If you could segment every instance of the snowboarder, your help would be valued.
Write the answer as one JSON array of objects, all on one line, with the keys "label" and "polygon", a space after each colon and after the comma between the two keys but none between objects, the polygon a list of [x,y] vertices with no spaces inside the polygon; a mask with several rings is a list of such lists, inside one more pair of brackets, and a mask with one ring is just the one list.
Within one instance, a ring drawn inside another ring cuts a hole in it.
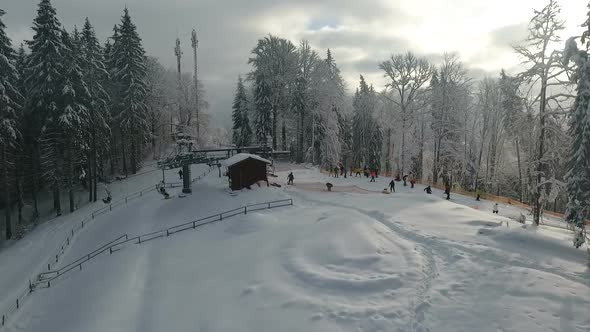
[{"label": "snowboarder", "polygon": [[182,179],[183,177],[183,172],[181,168],[178,173],[179,174],[179,178]]},{"label": "snowboarder", "polygon": [[411,188],[414,188],[414,186],[416,182],[414,178],[411,178],[410,182],[411,186]]},{"label": "snowboarder", "polygon": [[406,183],[408,175],[404,175],[403,178],[403,186],[407,186],[407,181]]},{"label": "snowboarder", "polygon": [[481,193],[479,189],[477,189],[476,192],[476,201],[480,201],[480,199]]},{"label": "snowboarder", "polygon": [[432,194],[432,190],[430,185],[429,185],[423,190],[428,194]]},{"label": "snowboarder", "polygon": [[493,212],[494,214],[498,214],[498,203],[495,203],[493,207]]},{"label": "snowboarder", "polygon": [[370,182],[375,182],[375,171],[373,170],[371,170],[370,174],[371,178]]},{"label": "snowboarder", "polygon": [[395,181],[394,182],[393,178],[389,184],[390,190],[391,193],[395,192]]},{"label": "snowboarder", "polygon": [[290,172],[288,176],[288,185],[293,185],[294,176],[292,172]]}]

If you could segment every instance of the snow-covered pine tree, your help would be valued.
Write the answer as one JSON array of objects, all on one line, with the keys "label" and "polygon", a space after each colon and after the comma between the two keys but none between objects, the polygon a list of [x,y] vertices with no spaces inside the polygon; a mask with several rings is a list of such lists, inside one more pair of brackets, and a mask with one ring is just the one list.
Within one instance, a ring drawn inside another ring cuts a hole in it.
[{"label": "snow-covered pine tree", "polygon": [[353,162],[356,167],[363,167],[369,163],[370,159],[370,147],[373,130],[376,130],[374,121],[372,117],[375,105],[375,97],[362,75],[360,77],[359,88],[355,94],[353,101],[353,147]]},{"label": "snow-covered pine tree", "polygon": [[566,207],[565,218],[568,223],[575,232],[574,245],[578,249],[586,240],[586,223],[590,218],[590,91],[590,64],[588,52],[590,45],[590,12],[588,18],[583,25],[587,30],[583,32],[581,40],[586,49],[578,51],[574,38],[568,40],[564,54],[564,60],[566,64],[571,60],[578,66],[574,78],[577,82],[577,94],[570,118],[569,133],[573,139],[573,143],[570,149],[568,164],[567,183],[568,202]]},{"label": "snow-covered pine tree", "polygon": [[[87,171],[89,181],[89,198],[92,202],[97,200],[97,184],[99,165],[99,160],[106,159],[108,150],[110,133],[109,121],[110,123],[108,108],[110,98],[103,84],[109,77],[105,64],[104,54],[94,30],[87,17],[81,35],[81,68],[90,94],[88,106],[89,117],[87,134],[84,136],[88,162]],[[100,166],[102,170],[103,163],[101,161]]]},{"label": "snow-covered pine tree", "polygon": [[[50,133],[46,125],[48,118],[52,117],[55,121],[59,112],[59,106],[62,101],[62,90],[67,63],[64,57],[66,51],[61,34],[61,25],[56,16],[56,11],[49,0],[41,0],[38,6],[37,15],[33,23],[34,36],[32,40],[27,42],[31,52],[27,59],[25,71],[25,84],[27,92],[27,108],[30,113],[29,122],[32,148],[31,150],[33,162],[42,172],[48,180],[53,192],[54,210],[57,214],[61,214],[61,206],[59,196],[59,189],[61,166],[57,156],[60,152],[57,142],[59,132]],[[40,148],[42,144],[45,148],[51,146],[55,156],[51,161],[47,161],[40,167]]]},{"label": "snow-covered pine tree", "polygon": [[[64,59],[68,65],[66,69],[62,91],[62,100],[58,108],[58,112],[50,117],[47,126],[50,130],[55,130],[59,141],[56,146],[63,149],[63,176],[69,195],[69,204],[70,212],[73,212],[75,208],[73,187],[73,183],[77,177],[74,173],[74,169],[79,165],[80,156],[79,153],[84,147],[84,139],[83,134],[89,126],[90,113],[88,107],[91,102],[90,92],[85,80],[84,74],[81,66],[83,62],[82,44],[80,35],[76,27],[71,37],[64,29],[62,32],[62,41],[65,47]],[[55,157],[59,156],[59,153],[51,153]],[[51,150],[55,149],[52,145]]]},{"label": "snow-covered pine tree", "polygon": [[[126,148],[130,149],[130,170],[134,175],[137,171],[140,163],[141,148],[149,131],[145,101],[146,93],[146,81],[145,53],[136,26],[132,22],[127,8],[125,8],[117,34],[113,38],[111,57],[114,70],[112,78],[116,83],[119,93],[115,98],[116,103],[116,111],[115,121],[120,122],[120,131],[122,143],[122,158],[126,159]],[[124,172],[127,172],[125,161],[124,164]]]},{"label": "snow-covered pine tree", "polygon": [[271,95],[271,91],[269,87],[261,76],[256,76],[254,80],[255,116],[254,125],[256,140],[258,144],[268,144],[267,139],[272,133],[272,105],[270,101]]},{"label": "snow-covered pine tree", "polygon": [[249,122],[248,111],[248,101],[246,91],[241,77],[238,78],[236,92],[232,108],[233,110],[232,114],[233,124],[233,142],[237,147],[247,146],[250,144],[252,133]]},{"label": "snow-covered pine tree", "polygon": [[19,134],[17,124],[17,113],[21,107],[22,97],[18,89],[19,76],[16,66],[16,55],[12,47],[11,42],[5,31],[6,27],[2,20],[2,16],[6,13],[0,8],[0,170],[3,190],[1,194],[5,205],[5,235],[8,240],[12,237],[11,207],[12,203],[11,192],[10,174],[15,163],[13,150]]}]

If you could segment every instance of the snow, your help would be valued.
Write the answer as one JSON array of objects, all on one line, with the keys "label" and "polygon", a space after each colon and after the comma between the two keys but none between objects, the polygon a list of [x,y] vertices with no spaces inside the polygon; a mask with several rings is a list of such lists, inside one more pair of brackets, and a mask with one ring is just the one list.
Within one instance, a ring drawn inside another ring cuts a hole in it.
[{"label": "snow", "polygon": [[[165,200],[153,191],[108,214],[102,215],[80,233],[66,253],[62,262],[69,262],[122,234],[137,235],[250,204],[293,197],[295,206],[247,213],[205,226],[123,249],[110,255],[102,255],[45,289],[37,289],[19,312],[8,321],[7,331],[368,331],[589,331],[590,275],[585,251],[571,247],[571,232],[557,227],[522,225],[507,218],[523,211],[499,204],[499,215],[492,215],[492,202],[451,194],[451,201],[443,200],[442,192],[435,189],[432,195],[424,194],[422,185],[412,189],[396,183],[396,193],[386,195],[379,193],[391,179],[380,177],[372,184],[365,178],[331,178],[313,169],[294,169],[295,186],[255,187],[232,196],[226,192],[226,179],[213,172],[193,186],[193,194],[181,199],[175,197],[180,189],[170,189],[173,199]],[[335,188],[361,188],[368,192],[326,192],[313,185],[332,182]],[[290,169],[279,164],[278,182],[284,184]],[[48,245],[52,239],[39,237],[38,241]],[[6,261],[2,268],[17,263]]]},{"label": "snow", "polygon": [[257,155],[245,153],[239,153],[235,155],[223,161],[222,160],[222,165],[229,167],[241,162],[245,160],[250,158],[258,160],[264,162],[268,164],[271,164],[272,162],[268,160]]}]

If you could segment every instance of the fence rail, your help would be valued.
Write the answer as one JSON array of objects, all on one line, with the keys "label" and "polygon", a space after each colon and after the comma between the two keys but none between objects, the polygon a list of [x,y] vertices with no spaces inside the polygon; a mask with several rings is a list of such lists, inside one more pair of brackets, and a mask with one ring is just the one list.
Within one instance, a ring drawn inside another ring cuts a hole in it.
[{"label": "fence rail", "polygon": [[[51,255],[47,263],[42,265],[36,270],[31,279],[28,280],[28,284],[23,287],[20,291],[16,292],[16,298],[8,307],[4,309],[0,317],[0,329],[7,324],[8,317],[18,310],[26,299],[35,289],[35,284],[32,280],[39,278],[42,274],[45,280],[50,279],[68,272],[76,268],[81,269],[81,266],[84,261],[80,258],[78,264],[71,263],[61,268],[60,272],[49,278],[47,272],[56,272],[57,270],[51,271],[51,267],[59,262],[65,251],[72,241],[75,235],[98,216],[110,211],[114,208],[126,204],[131,200],[138,198],[152,191],[156,191],[156,185],[151,185],[140,190],[127,195],[119,200],[109,203],[109,205],[95,210],[83,218],[68,231],[63,241],[57,245],[56,253]],[[191,184],[201,179],[215,169],[209,168],[208,170],[191,180]],[[172,188],[182,186],[182,182],[167,183],[165,187]],[[112,245],[96,252],[90,259],[103,253],[112,247]]]},{"label": "fence rail", "polygon": [[256,211],[293,205],[293,199],[284,199],[249,205],[222,212],[217,214],[201,218],[181,224],[176,225],[163,229],[131,237],[126,234],[122,235],[74,261],[56,270],[40,273],[35,283],[30,284],[30,289],[31,293],[36,287],[50,288],[52,282],[57,279],[74,270],[82,270],[83,264],[98,256],[103,253],[109,252],[111,254],[122,249],[125,245],[134,244],[139,244],[163,237],[168,237],[173,234],[191,229],[195,229],[202,226],[238,215]]}]

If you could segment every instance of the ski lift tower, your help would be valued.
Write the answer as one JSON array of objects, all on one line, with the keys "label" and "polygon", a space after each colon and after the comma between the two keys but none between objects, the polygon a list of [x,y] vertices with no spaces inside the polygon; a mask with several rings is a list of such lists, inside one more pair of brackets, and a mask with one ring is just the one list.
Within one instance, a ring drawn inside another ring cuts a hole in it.
[{"label": "ski lift tower", "polygon": [[191,136],[183,132],[179,132],[176,136],[177,136],[177,141],[178,155],[181,162],[182,169],[183,175],[182,173],[183,186],[182,193],[192,193],[191,184],[191,174],[192,154],[191,152],[193,144],[193,141]]}]

